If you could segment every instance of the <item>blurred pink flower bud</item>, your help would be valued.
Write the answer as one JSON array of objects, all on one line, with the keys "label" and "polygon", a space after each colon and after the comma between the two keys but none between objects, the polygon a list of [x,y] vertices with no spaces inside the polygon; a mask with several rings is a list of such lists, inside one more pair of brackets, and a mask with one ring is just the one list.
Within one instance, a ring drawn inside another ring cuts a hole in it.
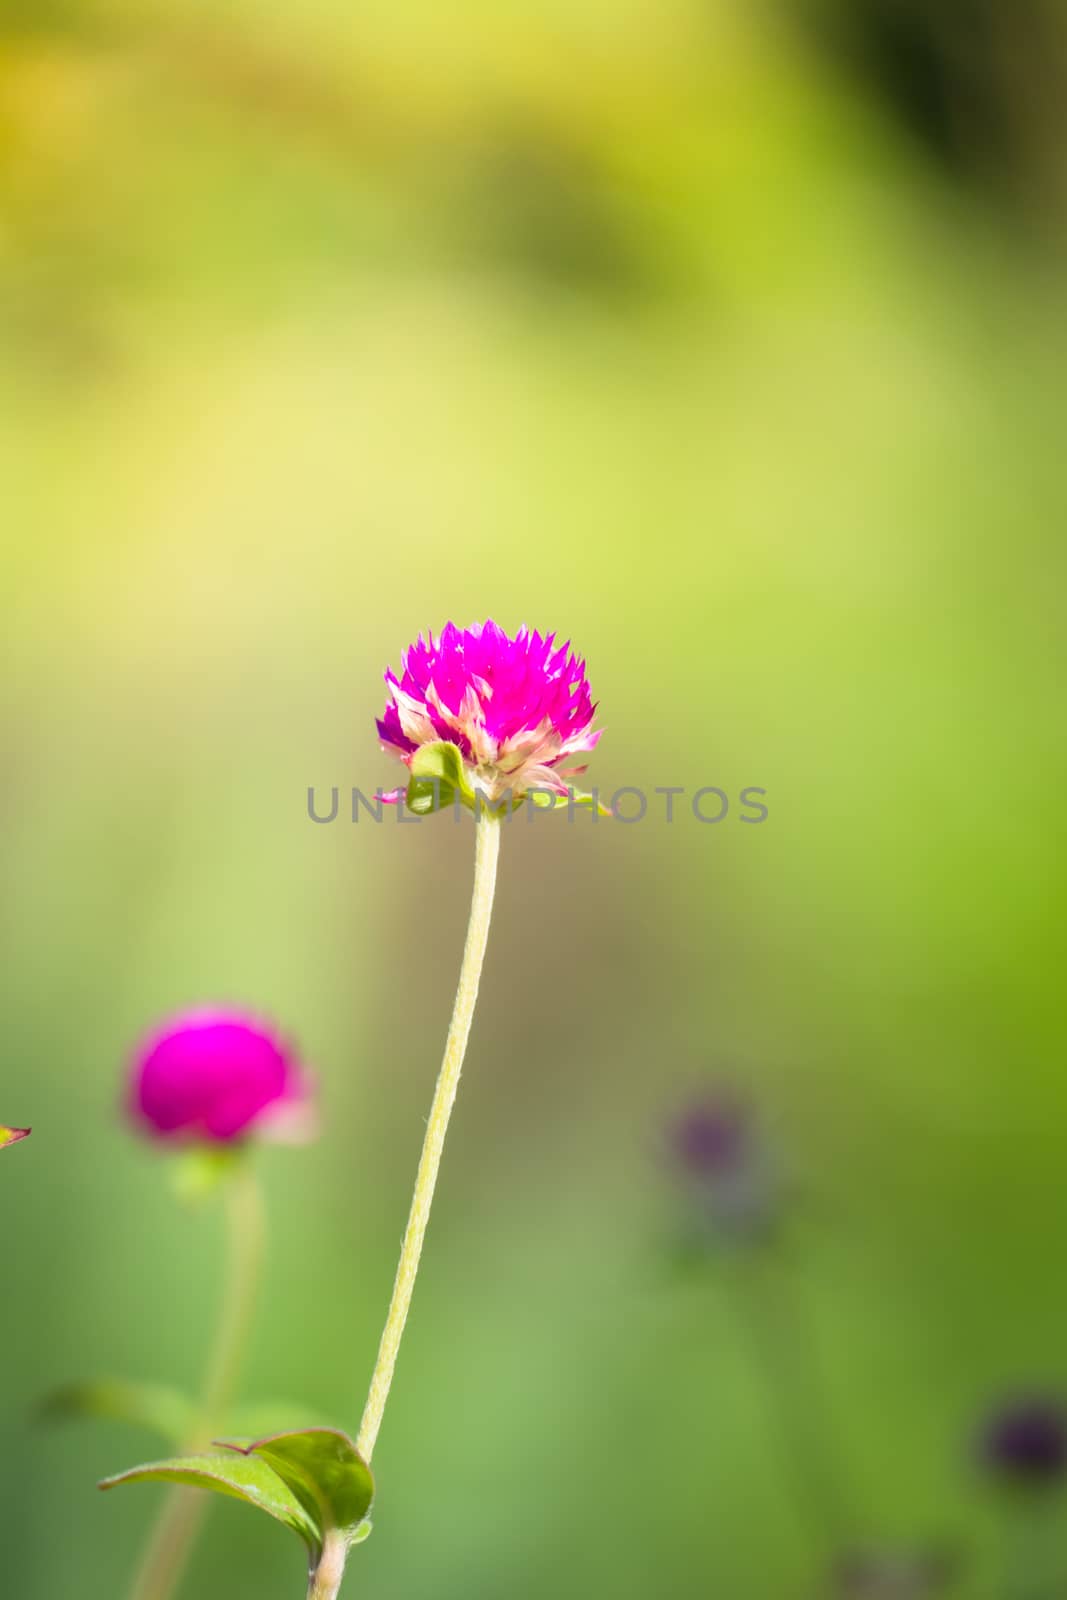
[{"label": "blurred pink flower bud", "polygon": [[269,1026],[246,1014],[222,1009],[201,1009],[177,1015],[158,1028],[138,1049],[130,1077],[128,1104],[133,1121],[153,1136],[171,1142],[233,1144],[251,1136],[285,1142],[302,1140],[315,1132],[311,1081],[289,1045]]}]

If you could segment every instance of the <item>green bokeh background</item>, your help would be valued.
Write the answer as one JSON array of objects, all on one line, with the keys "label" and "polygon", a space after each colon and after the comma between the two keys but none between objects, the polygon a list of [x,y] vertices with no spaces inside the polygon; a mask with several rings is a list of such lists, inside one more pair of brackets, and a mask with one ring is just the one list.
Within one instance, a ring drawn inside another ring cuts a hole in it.
[{"label": "green bokeh background", "polygon": [[[101,1371],[196,1385],[222,1280],[221,1216],[180,1206],[159,1158],[123,1126],[119,1083],[135,1039],[161,1014],[200,1000],[239,1001],[278,1019],[319,1074],[325,1124],[315,1147],[264,1155],[272,1228],[269,1274],[243,1389],[355,1428],[380,1329],[460,954],[470,877],[470,828],[309,822],[305,790],[396,782],[373,734],[385,666],[421,628],[483,617],[561,630],[585,654],[606,733],[592,769],[599,786],[766,788],[766,824],[664,822],[661,801],[634,827],[544,818],[508,832],[485,984],[412,1320],[378,1453],[376,1532],[354,1556],[346,1591],[380,1600],[811,1596],[838,1538],[904,1546],[942,1538],[971,1552],[961,1594],[994,1594],[1006,1518],[968,1455],[976,1418],[1002,1390],[1067,1381],[1062,809],[1067,304],[1053,134],[1035,132],[1008,183],[943,161],[804,7],[687,0],[436,6],[162,2],[151,9],[60,1],[8,10],[0,46],[0,480],[3,484],[0,1116],[35,1133],[0,1161],[3,1593],[31,1600],[122,1596],[158,1491],[97,1496],[95,1479],[154,1453],[150,1438],[115,1424],[39,1427],[34,1400],[67,1378]],[[662,1122],[696,1087],[723,1080],[749,1094],[799,1192],[787,1358],[802,1327],[811,1362],[790,1368],[858,1507],[848,1528],[812,1530],[797,1511],[774,1393],[736,1306],[736,1261],[680,1275],[669,1258],[678,1202],[660,1153]],[[245,1508],[217,1505],[182,1595],[295,1600],[303,1580],[296,1542]]]}]

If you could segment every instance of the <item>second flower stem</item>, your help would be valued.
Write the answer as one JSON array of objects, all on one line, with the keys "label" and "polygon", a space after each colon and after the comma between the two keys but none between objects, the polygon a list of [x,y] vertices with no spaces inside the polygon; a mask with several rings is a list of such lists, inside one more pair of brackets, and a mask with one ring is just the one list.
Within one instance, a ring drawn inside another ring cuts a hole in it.
[{"label": "second flower stem", "polygon": [[392,1297],[357,1441],[357,1448],[365,1461],[370,1461],[381,1424],[413,1292],[449,1122],[456,1095],[476,1002],[491,920],[502,823],[482,807],[476,813],[475,875],[468,929],[454,1006],[421,1154],[408,1222],[404,1236]]},{"label": "second flower stem", "polygon": [[209,1435],[223,1424],[234,1396],[255,1313],[265,1247],[265,1219],[262,1186],[244,1156],[240,1169],[231,1178],[227,1197],[230,1246],[227,1268],[227,1289],[216,1339],[201,1391],[200,1426],[205,1436],[201,1443],[210,1443]]},{"label": "second flower stem", "polygon": [[[195,1426],[182,1453],[195,1454],[211,1443],[212,1434],[223,1426],[233,1395],[255,1308],[264,1244],[264,1223],[262,1197],[258,1181],[245,1164],[229,1178],[227,1194],[229,1253],[226,1269],[224,1303],[201,1394]],[[208,1495],[179,1486],[168,1492],[130,1593],[130,1600],[168,1600],[176,1592],[207,1507]]]}]

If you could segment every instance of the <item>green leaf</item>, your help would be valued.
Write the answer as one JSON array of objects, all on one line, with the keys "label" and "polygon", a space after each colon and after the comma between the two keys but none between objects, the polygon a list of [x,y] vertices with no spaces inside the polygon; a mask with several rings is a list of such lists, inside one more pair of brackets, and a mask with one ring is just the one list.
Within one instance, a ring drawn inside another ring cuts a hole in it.
[{"label": "green leaf", "polygon": [[452,806],[457,801],[473,809],[475,794],[468,781],[462,754],[456,745],[446,741],[437,741],[420,746],[412,757],[406,800],[407,809],[421,816]]},{"label": "green leaf", "polygon": [[296,1432],[278,1433],[250,1442],[218,1441],[227,1448],[240,1452],[246,1459],[253,1457],[266,1462],[281,1478],[315,1524],[322,1540],[334,1529],[341,1533],[347,1546],[360,1541],[370,1531],[366,1521],[374,1499],[374,1481],[370,1470],[345,1432],[330,1428],[314,1428]]},{"label": "green leaf", "polygon": [[25,1138],[32,1132],[30,1128],[16,1128],[0,1125],[0,1150]]},{"label": "green leaf", "polygon": [[552,810],[567,809],[572,806],[596,811],[598,815],[610,818],[614,817],[614,812],[600,801],[597,796],[578,790],[569,790],[567,794],[554,794],[546,790],[536,789],[528,791],[528,797],[537,809]]},{"label": "green leaf", "polygon": [[103,1480],[98,1486],[105,1491],[128,1483],[163,1481],[212,1491],[241,1500],[264,1511],[293,1530],[316,1556],[321,1547],[320,1528],[283,1479],[263,1459],[221,1450],[216,1454],[193,1455],[142,1465]]},{"label": "green leaf", "polygon": [[193,1429],[195,1412],[192,1404],[181,1392],[163,1385],[129,1381],[104,1379],[69,1384],[54,1391],[43,1399],[37,1408],[38,1414],[44,1420],[64,1421],[90,1417],[108,1419],[140,1425],[157,1433],[170,1445],[188,1438]]},{"label": "green leaf", "polygon": [[447,741],[434,741],[419,747],[412,756],[405,802],[409,810],[420,816],[451,807],[458,803],[475,812],[485,812],[503,819],[527,799],[538,809],[554,810],[571,808],[594,809],[600,816],[611,817],[615,814],[594,795],[575,789],[561,795],[537,787],[513,796],[507,792],[495,803],[472,786],[462,753],[457,746]]},{"label": "green leaf", "polygon": [[[197,1411],[193,1402],[177,1389],[160,1384],[112,1379],[100,1379],[67,1383],[43,1397],[35,1406],[35,1414],[42,1422],[63,1422],[97,1418],[143,1426],[161,1436],[169,1445],[179,1444],[196,1431]],[[232,1411],[226,1420],[236,1435],[250,1439],[291,1429],[298,1423],[308,1424],[308,1408],[296,1402],[277,1400],[247,1403]],[[325,1426],[324,1418],[312,1417],[311,1426]]]},{"label": "green leaf", "polygon": [[196,1205],[210,1197],[237,1169],[248,1154],[242,1144],[216,1145],[196,1143],[185,1147],[176,1154],[171,1169],[171,1179],[174,1191],[183,1202]]}]

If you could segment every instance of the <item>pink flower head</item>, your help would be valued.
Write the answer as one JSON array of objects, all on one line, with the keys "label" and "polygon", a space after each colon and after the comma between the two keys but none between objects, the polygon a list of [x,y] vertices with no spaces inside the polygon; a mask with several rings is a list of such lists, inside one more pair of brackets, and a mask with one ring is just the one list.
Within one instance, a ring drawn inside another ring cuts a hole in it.
[{"label": "pink flower head", "polygon": [[274,1030],[246,1014],[219,1009],[204,1009],[181,1014],[169,1020],[141,1046],[134,1061],[129,1088],[129,1109],[133,1119],[154,1136],[169,1141],[232,1144],[252,1134],[277,1138],[294,1138],[311,1130],[310,1082],[290,1049]]},{"label": "pink flower head", "polygon": [[583,661],[575,657],[568,642],[557,646],[555,634],[530,633],[524,625],[512,639],[492,620],[461,630],[449,622],[436,640],[431,631],[404,651],[400,678],[389,669],[384,676],[391,699],[377,726],[383,749],[409,766],[420,747],[443,740],[459,748],[471,788],[492,800],[509,794],[517,800],[532,788],[567,794],[567,778],[580,775],[586,768],[560,765],[576,753],[593,751],[601,735],[592,726],[595,711]]}]

